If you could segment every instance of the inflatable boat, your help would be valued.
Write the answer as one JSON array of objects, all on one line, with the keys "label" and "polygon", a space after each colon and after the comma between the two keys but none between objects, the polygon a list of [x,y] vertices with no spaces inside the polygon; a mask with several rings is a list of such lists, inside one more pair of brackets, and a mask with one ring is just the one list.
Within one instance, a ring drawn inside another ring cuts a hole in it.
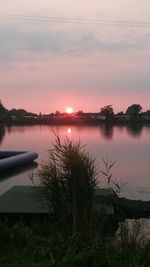
[{"label": "inflatable boat", "polygon": [[25,151],[0,151],[0,171],[6,171],[10,169],[12,169],[16,167],[24,165],[34,161],[38,156],[39,155],[35,152]]}]

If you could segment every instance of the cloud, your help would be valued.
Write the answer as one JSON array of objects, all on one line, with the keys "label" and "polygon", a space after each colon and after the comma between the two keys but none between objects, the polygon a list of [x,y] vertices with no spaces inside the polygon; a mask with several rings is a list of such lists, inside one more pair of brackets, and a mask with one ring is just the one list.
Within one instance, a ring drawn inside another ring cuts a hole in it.
[{"label": "cloud", "polygon": [[64,50],[66,46],[69,42],[68,37],[67,37],[64,32],[63,34],[59,32],[60,33],[49,32],[45,33],[39,32],[40,33],[34,32],[29,32],[25,31],[25,32],[21,31],[21,30],[10,27],[0,27],[0,34],[1,38],[0,43],[1,47],[0,52],[0,58],[2,61],[17,58],[15,59],[19,59],[21,56],[21,52],[23,53],[26,51],[39,52],[44,51],[51,53],[63,53]]},{"label": "cloud", "polygon": [[120,41],[117,40],[115,41],[110,40],[110,41],[101,40],[91,33],[86,35],[79,41],[79,47],[75,50],[81,52],[101,51],[112,53],[113,52],[117,53],[118,52],[126,52],[135,49],[140,49],[145,48],[145,47],[150,45],[150,34],[139,36],[133,37],[133,39],[130,35],[130,38],[124,39]]},{"label": "cloud", "polygon": [[4,26],[0,25],[0,37],[1,35],[0,43],[1,47],[0,52],[0,61],[6,61],[14,59],[18,60],[22,58],[23,60],[23,53],[26,51],[31,51],[35,53],[42,52],[50,53],[55,54],[74,54],[72,55],[81,54],[87,54],[95,52],[118,53],[122,52],[126,52],[137,49],[143,49],[149,47],[150,43],[150,33],[138,35],[134,34],[121,39],[122,40],[117,40],[117,36],[115,42],[111,37],[105,38],[100,37],[95,34],[91,32],[87,33],[86,31],[81,37],[81,32],[69,32],[57,30],[48,30],[43,32],[40,30],[35,32],[24,30],[24,31],[16,27],[10,26]]}]

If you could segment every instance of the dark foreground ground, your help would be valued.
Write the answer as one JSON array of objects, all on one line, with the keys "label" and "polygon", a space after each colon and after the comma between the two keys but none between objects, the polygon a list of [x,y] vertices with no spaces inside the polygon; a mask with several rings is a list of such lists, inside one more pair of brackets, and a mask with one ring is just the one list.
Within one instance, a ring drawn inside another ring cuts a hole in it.
[{"label": "dark foreground ground", "polygon": [[[133,225],[132,229],[126,222],[121,223],[119,230],[116,235],[107,236],[112,222],[111,217],[106,221],[105,234],[103,230],[89,237],[89,234],[81,234],[77,233],[73,235],[62,234],[51,227],[50,218],[47,214],[47,208],[43,209],[42,203],[37,195],[37,191],[31,187],[14,187],[7,192],[1,197],[0,214],[0,267],[37,267],[41,266],[62,267],[136,267],[150,267],[150,242],[146,241],[145,237],[142,232],[144,225],[138,220],[133,220]],[[22,210],[29,213],[30,211],[30,215],[18,215]],[[98,224],[100,225],[104,219],[103,217],[99,217]]]},{"label": "dark foreground ground", "polygon": [[11,222],[6,220],[0,223],[0,266],[5,267],[37,267],[41,266],[43,267],[47,266],[58,267],[100,267],[98,266],[107,267],[145,267],[150,266],[150,243],[145,244],[143,240],[137,236],[140,234],[135,232],[129,235],[128,229],[124,228],[118,237],[109,238],[107,239],[95,236],[92,240],[87,236],[78,234],[68,237],[51,231],[48,222],[34,221],[29,225],[24,222]]}]

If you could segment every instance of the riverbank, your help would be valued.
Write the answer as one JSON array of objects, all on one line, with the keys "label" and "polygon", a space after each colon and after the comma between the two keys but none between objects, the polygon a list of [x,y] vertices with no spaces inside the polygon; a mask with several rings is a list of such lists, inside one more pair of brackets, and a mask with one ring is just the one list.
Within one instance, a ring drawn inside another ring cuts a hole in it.
[{"label": "riverbank", "polygon": [[42,118],[22,118],[10,119],[12,118],[6,119],[0,119],[0,124],[3,125],[9,126],[18,125],[53,125],[51,126],[60,125],[60,126],[67,125],[73,125],[78,126],[87,125],[91,126],[94,125],[106,125],[115,126],[120,125],[124,126],[128,125],[139,126],[150,125],[150,120],[148,119],[122,119],[118,118],[108,119],[101,119],[86,117],[80,118],[76,117],[64,118],[59,118],[55,117],[55,118],[48,117],[44,117]]}]

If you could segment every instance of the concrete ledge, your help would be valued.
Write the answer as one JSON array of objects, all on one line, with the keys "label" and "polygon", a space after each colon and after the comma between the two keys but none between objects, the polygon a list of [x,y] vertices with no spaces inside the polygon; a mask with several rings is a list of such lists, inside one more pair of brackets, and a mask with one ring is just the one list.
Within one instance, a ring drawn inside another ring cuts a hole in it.
[{"label": "concrete ledge", "polygon": [[[52,211],[48,206],[48,202],[43,198],[42,193],[42,187],[38,186],[14,186],[1,196],[0,197],[0,214],[47,214]],[[113,204],[110,203],[106,204],[102,201],[98,202],[100,203],[95,203],[95,209],[96,209],[98,213],[110,215],[114,215],[114,211]],[[113,190],[101,188],[99,188],[95,190],[95,194],[98,196],[105,197],[114,195],[113,194]]]},{"label": "concrete ledge", "polygon": [[41,192],[40,194],[41,189],[40,187],[30,186],[14,186],[0,197],[0,213],[18,213],[23,214],[28,213],[37,214],[41,214],[48,213],[48,207],[47,202],[43,200],[42,196]]}]

